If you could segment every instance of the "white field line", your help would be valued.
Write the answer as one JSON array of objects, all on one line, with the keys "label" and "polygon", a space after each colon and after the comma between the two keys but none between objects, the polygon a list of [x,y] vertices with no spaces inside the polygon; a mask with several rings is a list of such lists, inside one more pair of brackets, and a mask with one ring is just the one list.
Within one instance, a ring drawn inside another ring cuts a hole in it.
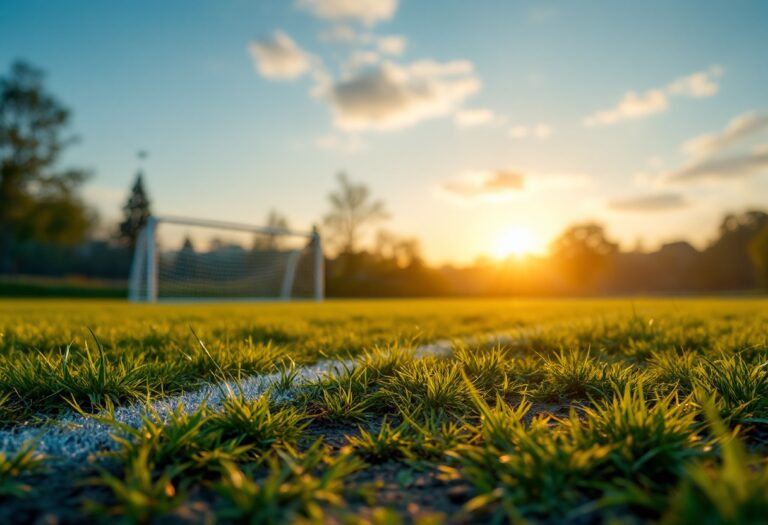
[{"label": "white field line", "polygon": [[[111,436],[117,431],[113,426],[100,422],[94,417],[84,416],[73,412],[40,426],[28,426],[22,425],[6,430],[0,430],[0,452],[10,455],[16,452],[29,440],[36,441],[36,451],[49,457],[51,461],[82,463],[95,453],[116,449],[116,444]],[[280,381],[281,373],[274,373],[247,377],[240,380],[208,385],[193,391],[152,401],[148,405],[143,402],[114,408],[114,420],[134,428],[141,427],[143,417],[151,416],[154,411],[163,420],[182,404],[189,414],[204,405],[214,408],[220,407],[230,392],[241,393],[245,399],[256,399]],[[297,367],[293,387],[276,398],[285,402],[295,398],[297,390],[307,383],[323,377],[336,376],[356,364],[357,360],[323,360],[312,365]],[[452,353],[455,341],[441,340],[430,344],[420,346],[415,349],[414,357],[421,358],[430,356],[447,357]],[[532,329],[528,329],[520,336],[496,335],[463,339],[465,343],[489,342],[493,343],[516,342],[525,342]]]}]

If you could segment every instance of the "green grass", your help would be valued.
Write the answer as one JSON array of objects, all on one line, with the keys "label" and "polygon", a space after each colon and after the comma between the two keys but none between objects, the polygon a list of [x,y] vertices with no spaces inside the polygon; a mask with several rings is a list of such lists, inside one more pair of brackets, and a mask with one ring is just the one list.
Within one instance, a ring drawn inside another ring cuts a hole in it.
[{"label": "green grass", "polygon": [[[0,301],[0,424],[7,429],[20,425],[44,428],[52,417],[78,410],[112,426],[114,448],[64,472],[54,458],[42,458],[32,441],[17,454],[0,455],[0,498],[7,509],[21,509],[33,516],[62,515],[70,521],[165,522],[398,524],[403,523],[762,523],[768,512],[768,306],[764,300],[674,299],[618,300],[467,300],[345,301],[311,304],[135,306],[116,302],[66,301]],[[117,407],[154,401],[227,379],[233,386],[222,405],[189,409],[180,406],[166,416],[150,411],[137,429],[115,421]],[[257,399],[244,399],[236,382],[262,372],[280,377],[269,393]],[[335,374],[304,383],[298,379],[300,367],[325,359],[353,359],[355,364],[339,365]],[[415,357],[416,346],[444,339],[455,341],[450,355]],[[55,487],[62,476],[70,477],[74,492],[57,498]]]},{"label": "green grass", "polygon": [[34,495],[34,487],[24,481],[24,478],[35,472],[44,468],[45,464],[45,457],[41,454],[35,452],[35,446],[34,442],[26,442],[15,454],[9,455],[0,451],[0,498],[6,498],[11,497],[22,498]]}]

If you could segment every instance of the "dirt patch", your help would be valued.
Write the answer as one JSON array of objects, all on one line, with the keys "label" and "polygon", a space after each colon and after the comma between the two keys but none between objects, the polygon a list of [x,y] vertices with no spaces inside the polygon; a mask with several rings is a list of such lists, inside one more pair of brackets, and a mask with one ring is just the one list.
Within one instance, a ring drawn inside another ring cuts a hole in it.
[{"label": "dirt patch", "polygon": [[349,510],[363,516],[369,515],[374,507],[385,507],[393,510],[404,519],[405,523],[413,523],[417,518],[427,515],[441,514],[441,522],[452,523],[468,523],[461,511],[463,505],[474,495],[471,486],[465,482],[449,479],[436,468],[415,468],[405,463],[392,461],[377,465],[373,465],[349,478],[348,488],[360,494],[359,498],[351,498]]}]

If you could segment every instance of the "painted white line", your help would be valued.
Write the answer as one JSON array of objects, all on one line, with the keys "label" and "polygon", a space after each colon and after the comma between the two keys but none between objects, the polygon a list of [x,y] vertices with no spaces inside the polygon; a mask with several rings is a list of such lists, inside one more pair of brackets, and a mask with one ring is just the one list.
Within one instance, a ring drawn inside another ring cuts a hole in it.
[{"label": "painted white line", "polygon": [[[10,455],[16,452],[29,440],[36,440],[36,451],[50,457],[51,461],[57,463],[82,463],[95,453],[116,449],[116,445],[111,435],[115,433],[115,428],[92,417],[84,416],[73,412],[42,426],[22,425],[6,430],[0,430],[0,451]],[[230,392],[241,393],[245,399],[256,399],[280,382],[282,373],[272,373],[252,376],[222,383],[207,385],[199,389],[175,396],[164,397],[150,402],[148,407],[144,402],[114,408],[114,420],[134,428],[141,427],[143,417],[151,416],[153,411],[163,420],[182,404],[189,414],[205,404],[214,409],[220,406]],[[359,360],[322,360],[312,365],[296,367],[293,388],[274,396],[277,401],[289,401],[294,399],[298,388],[305,384],[323,377],[338,376],[346,369],[353,367]],[[530,335],[541,331],[541,326],[515,329],[516,335],[494,334],[466,338],[460,341],[466,344],[491,344],[528,343]],[[450,356],[457,340],[441,340],[414,348],[414,358]]]},{"label": "painted white line", "polygon": [[[10,455],[17,451],[28,439],[37,441],[36,451],[51,457],[51,461],[65,461],[82,462],[95,453],[115,449],[116,445],[110,434],[115,434],[115,428],[96,419],[75,413],[71,413],[49,422],[41,427],[21,425],[11,429],[0,431],[0,451]],[[138,429],[142,423],[142,418],[156,412],[160,418],[164,419],[181,405],[189,412],[193,412],[205,404],[213,408],[220,406],[230,392],[241,393],[247,399],[256,399],[281,381],[281,372],[248,377],[219,384],[212,384],[184,394],[162,398],[146,404],[140,403],[117,407],[114,411],[114,420]],[[324,360],[315,364],[295,368],[294,388],[275,396],[278,401],[289,401],[295,397],[297,387],[323,377],[337,376],[356,364],[357,360]],[[439,341],[435,343],[418,347],[414,353],[414,357],[421,358],[429,356],[448,356],[453,349],[450,341]]]}]

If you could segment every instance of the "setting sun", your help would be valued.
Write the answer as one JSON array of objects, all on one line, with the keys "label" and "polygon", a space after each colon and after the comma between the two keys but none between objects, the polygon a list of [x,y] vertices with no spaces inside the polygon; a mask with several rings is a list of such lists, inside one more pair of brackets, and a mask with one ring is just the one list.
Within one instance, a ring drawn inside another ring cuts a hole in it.
[{"label": "setting sun", "polygon": [[520,226],[515,226],[506,230],[497,240],[493,252],[496,257],[501,259],[512,256],[519,257],[534,252],[537,247],[536,237],[530,229]]}]

